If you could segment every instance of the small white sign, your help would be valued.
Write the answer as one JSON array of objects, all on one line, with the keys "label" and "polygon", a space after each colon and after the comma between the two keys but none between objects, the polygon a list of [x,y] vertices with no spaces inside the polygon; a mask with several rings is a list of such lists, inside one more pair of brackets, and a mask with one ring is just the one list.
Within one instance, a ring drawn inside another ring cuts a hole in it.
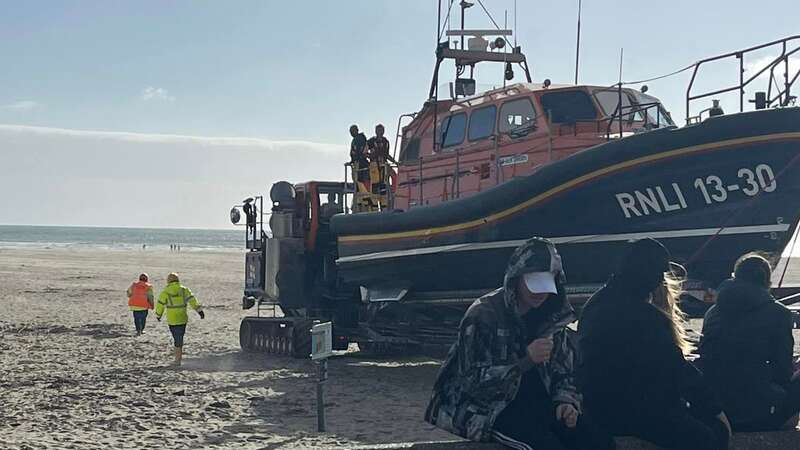
[{"label": "small white sign", "polygon": [[499,158],[499,163],[501,167],[510,166],[520,164],[527,163],[529,159],[527,154],[522,154],[520,155],[515,155],[503,157]]},{"label": "small white sign", "polygon": [[326,322],[320,324],[314,325],[311,330],[312,337],[311,342],[312,351],[311,356],[311,360],[318,360],[330,357],[333,353],[332,348],[333,337],[332,332],[332,322]]}]

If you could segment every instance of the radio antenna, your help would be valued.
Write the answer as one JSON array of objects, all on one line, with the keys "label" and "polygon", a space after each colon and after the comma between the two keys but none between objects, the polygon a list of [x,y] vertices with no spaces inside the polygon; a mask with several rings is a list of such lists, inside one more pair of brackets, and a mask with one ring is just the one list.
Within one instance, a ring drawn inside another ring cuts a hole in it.
[{"label": "radio antenna", "polygon": [[575,83],[577,86],[578,82],[579,64],[580,42],[581,20],[581,6],[582,0],[578,0],[578,7],[577,30],[576,49],[575,72]]},{"label": "radio antenna", "polygon": [[517,0],[514,0],[514,28],[513,32],[514,36],[514,46],[516,49],[517,45]]}]

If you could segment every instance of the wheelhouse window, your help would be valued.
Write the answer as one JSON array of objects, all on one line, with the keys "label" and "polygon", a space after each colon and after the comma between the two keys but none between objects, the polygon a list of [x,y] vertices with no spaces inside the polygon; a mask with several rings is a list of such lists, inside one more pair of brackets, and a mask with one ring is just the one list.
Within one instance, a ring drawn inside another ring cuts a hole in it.
[{"label": "wheelhouse window", "polygon": [[497,110],[496,106],[493,105],[474,110],[470,115],[468,136],[468,140],[471,141],[481,140],[493,135],[496,118],[496,114]]},{"label": "wheelhouse window", "polygon": [[506,102],[501,106],[498,126],[499,132],[512,134],[519,133],[527,133],[535,127],[536,115],[533,104],[529,98],[521,98]]},{"label": "wheelhouse window", "polygon": [[[619,118],[621,112],[617,110],[620,98],[618,90],[603,90],[601,91],[596,91],[594,95],[606,117],[610,117],[614,115]],[[627,93],[623,91],[622,96],[622,109],[621,114],[624,120],[644,121],[644,117],[642,112],[633,108],[631,100]]]},{"label": "wheelhouse window", "polygon": [[412,137],[405,145],[402,149],[400,153],[400,161],[405,162],[417,160],[419,158],[420,142],[420,138],[416,137]]},{"label": "wheelhouse window", "polygon": [[462,143],[466,132],[467,118],[465,113],[459,113],[447,117],[441,124],[440,140],[442,148],[451,147]]},{"label": "wheelhouse window", "polygon": [[589,121],[597,119],[597,114],[593,103],[590,97],[585,91],[568,91],[552,92],[541,95],[542,106],[552,123],[574,123],[580,121]]},{"label": "wheelhouse window", "polygon": [[668,111],[663,106],[657,98],[638,92],[634,92],[635,100],[637,104],[641,105],[643,111],[644,109],[648,117],[648,123],[657,124],[658,127],[673,126],[675,125]]}]

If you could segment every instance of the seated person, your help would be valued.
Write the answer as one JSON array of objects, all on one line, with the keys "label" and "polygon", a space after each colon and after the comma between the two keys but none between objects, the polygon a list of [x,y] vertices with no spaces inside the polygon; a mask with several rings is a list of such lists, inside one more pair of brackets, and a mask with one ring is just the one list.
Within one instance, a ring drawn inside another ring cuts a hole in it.
[{"label": "seated person", "polygon": [[710,388],[705,385],[702,375],[683,355],[684,344],[680,333],[676,332],[675,317],[662,299],[653,297],[668,295],[665,291],[665,274],[669,269],[669,252],[657,241],[650,238],[632,243],[619,269],[601,289],[588,300],[579,322],[581,364],[579,375],[586,410],[602,426],[614,435],[632,435],[654,443],[665,449],[723,450],[727,448],[731,432],[726,417]]},{"label": "seated person", "polygon": [[[793,319],[790,311],[770,295],[771,268],[767,260],[756,254],[748,254],[741,257],[735,265],[733,277],[720,285],[716,304],[710,308],[705,317],[699,350],[702,366],[719,395],[723,405],[730,418],[733,429],[737,431],[764,431],[781,429],[800,409],[800,381],[793,371]],[[797,420],[787,426],[794,428]]]},{"label": "seated person", "polygon": [[426,411],[426,420],[440,428],[474,441],[496,441],[513,448],[560,450],[604,450],[616,447],[611,437],[594,428],[582,410],[581,397],[572,381],[575,362],[574,343],[566,326],[577,318],[566,298],[563,285],[565,281],[560,258],[552,244],[542,238],[532,238],[516,250],[511,257],[502,287],[473,302],[461,321],[457,342],[453,345],[437,377],[432,398]]}]

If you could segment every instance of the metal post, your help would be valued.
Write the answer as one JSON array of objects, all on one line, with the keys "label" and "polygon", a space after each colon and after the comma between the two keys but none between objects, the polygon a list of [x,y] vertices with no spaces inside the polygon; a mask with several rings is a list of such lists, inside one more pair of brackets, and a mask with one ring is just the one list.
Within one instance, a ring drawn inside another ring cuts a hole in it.
[{"label": "metal post", "polygon": [[740,86],[739,84],[740,96],[740,112],[743,112],[744,104],[744,82],[743,78],[744,72],[744,55],[739,53],[738,57],[740,61],[739,76],[739,80]]},{"label": "metal post", "polygon": [[[466,6],[464,2],[462,1],[460,7],[461,5],[461,30],[463,31],[465,28],[465,12]],[[460,45],[461,45],[461,50],[465,50],[465,38],[463,34],[464,33],[462,33]]]},{"label": "metal post", "polygon": [[786,55],[786,41],[784,41],[782,47],[783,47],[783,51],[785,67],[784,77],[785,89],[784,100],[782,106],[789,106],[790,93],[789,72],[789,56]]},{"label": "metal post", "polygon": [[623,136],[623,120],[622,97],[622,83],[620,82],[618,86],[618,100],[619,122],[619,137],[622,138]]},{"label": "metal post", "polygon": [[421,206],[423,203],[423,163],[422,159],[423,159],[421,155],[419,155],[419,177],[418,181],[419,185],[419,201],[418,205]]},{"label": "metal post", "polygon": [[575,85],[579,84],[578,83],[579,63],[580,40],[581,22],[581,0],[579,0],[578,5],[578,11],[577,32],[576,49],[575,72]]},{"label": "metal post", "polygon": [[455,198],[460,198],[460,148],[457,147],[456,152],[455,176]]},{"label": "metal post", "polygon": [[548,159],[551,163],[553,160],[553,149],[552,132],[551,128],[552,124],[552,110],[547,110],[547,114],[548,122],[547,126],[548,138]]},{"label": "metal post", "polygon": [[495,145],[494,146],[495,180],[495,185],[499,185],[499,176],[501,168],[499,161],[499,147],[498,149],[499,144],[498,139],[499,141],[499,137],[496,133],[494,136],[494,141]]},{"label": "metal post", "polygon": [[324,405],[324,384],[327,379],[327,359],[322,359],[318,364],[318,379],[316,392],[317,394],[317,408],[318,430],[320,432],[325,432],[326,430],[325,412]]}]

